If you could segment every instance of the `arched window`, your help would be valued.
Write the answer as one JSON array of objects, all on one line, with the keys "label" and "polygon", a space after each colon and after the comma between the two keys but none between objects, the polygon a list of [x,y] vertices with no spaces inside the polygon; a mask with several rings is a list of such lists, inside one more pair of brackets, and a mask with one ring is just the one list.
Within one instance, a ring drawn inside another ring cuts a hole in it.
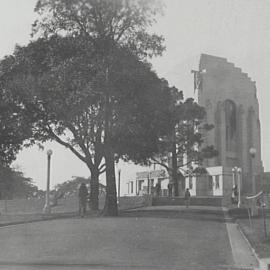
[{"label": "arched window", "polygon": [[226,100],[225,103],[225,112],[226,132],[226,149],[229,151],[235,151],[236,147],[236,133],[237,129],[236,116],[236,106],[234,102],[230,100]]}]

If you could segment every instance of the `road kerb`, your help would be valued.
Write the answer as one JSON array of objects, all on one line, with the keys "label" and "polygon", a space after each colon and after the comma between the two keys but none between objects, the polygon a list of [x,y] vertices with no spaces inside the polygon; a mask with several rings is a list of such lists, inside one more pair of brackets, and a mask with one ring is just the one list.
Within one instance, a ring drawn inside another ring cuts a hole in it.
[{"label": "road kerb", "polygon": [[238,228],[238,224],[234,221],[236,220],[232,218],[228,215],[228,209],[223,207],[223,210],[226,227],[233,256],[234,266],[239,269],[258,269],[259,263],[259,262],[254,254],[253,249],[249,246],[251,245],[247,244],[246,240],[240,232]]}]

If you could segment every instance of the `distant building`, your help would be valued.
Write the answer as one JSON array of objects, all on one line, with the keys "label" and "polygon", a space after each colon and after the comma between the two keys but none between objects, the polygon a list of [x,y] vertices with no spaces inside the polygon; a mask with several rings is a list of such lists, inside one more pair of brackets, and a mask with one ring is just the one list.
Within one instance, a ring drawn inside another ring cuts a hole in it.
[{"label": "distant building", "polygon": [[[203,106],[206,110],[206,117],[205,122],[214,125],[214,129],[204,134],[205,141],[205,145],[214,145],[220,154],[216,157],[211,159],[206,159],[203,163],[203,167],[208,171],[204,175],[186,174],[184,183],[179,183],[180,193],[182,196],[184,188],[189,188],[192,196],[221,196],[229,198],[233,187],[237,186],[241,194],[254,194],[260,190],[267,177],[263,173],[263,166],[261,158],[261,128],[259,114],[259,108],[256,85],[247,74],[224,58],[202,54],[200,60],[198,71],[193,71],[194,77],[195,98],[199,105]],[[133,184],[129,183],[129,195],[138,195],[142,193],[148,193],[151,188],[158,178],[152,178],[150,171],[136,174],[136,180]],[[161,179],[162,187],[165,189],[169,180],[167,176]],[[163,190],[162,196],[166,194]],[[164,178],[167,181],[165,185]]]},{"label": "distant building", "polygon": [[160,191],[159,195],[162,196],[166,196],[168,195],[168,191],[167,187],[169,182],[169,178],[165,170],[161,169],[159,170],[153,170],[138,172],[136,174],[136,179],[128,182],[128,195],[134,196],[139,195],[151,194],[155,195],[157,191],[156,188],[158,183],[160,186]]},{"label": "distant building", "polygon": [[208,172],[204,175],[185,175],[185,186],[189,188],[193,196],[223,196],[229,201],[233,188],[237,187],[238,191],[243,195],[254,194],[262,188],[262,184],[263,167],[261,157],[261,129],[259,115],[259,108],[256,85],[241,69],[236,67],[224,58],[202,54],[200,60],[198,71],[193,71],[194,75],[194,80],[195,98],[199,105],[205,108],[206,112],[206,117],[205,122],[209,124],[213,124],[214,128],[210,131],[205,132],[204,137],[204,145],[212,145],[218,150],[219,154],[216,158],[204,159],[203,166]]},{"label": "distant building", "polygon": [[[256,180],[263,172],[263,167],[261,157],[261,128],[259,114],[259,106],[257,96],[257,91],[255,82],[250,79],[247,74],[223,58],[202,54],[200,60],[198,77],[200,81],[197,93],[198,104],[205,107],[207,113],[206,122],[214,125],[214,129],[207,133],[205,137],[205,144],[210,145],[214,145],[220,154],[214,159],[205,160],[204,167],[215,167],[220,166],[225,171],[230,174],[233,182],[232,168],[237,167],[241,169],[241,175],[242,181],[241,185],[243,193],[254,193],[260,188],[256,184]],[[255,153],[251,154],[252,150]]]}]

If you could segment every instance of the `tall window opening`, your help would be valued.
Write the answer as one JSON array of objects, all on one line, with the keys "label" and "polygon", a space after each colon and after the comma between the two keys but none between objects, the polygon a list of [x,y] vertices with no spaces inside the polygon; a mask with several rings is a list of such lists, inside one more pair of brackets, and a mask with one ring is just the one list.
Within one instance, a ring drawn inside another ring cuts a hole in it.
[{"label": "tall window opening", "polygon": [[236,134],[237,129],[236,110],[236,106],[234,102],[230,100],[226,100],[225,103],[225,111],[226,131],[226,149],[229,151],[235,151],[237,144],[237,132]]}]

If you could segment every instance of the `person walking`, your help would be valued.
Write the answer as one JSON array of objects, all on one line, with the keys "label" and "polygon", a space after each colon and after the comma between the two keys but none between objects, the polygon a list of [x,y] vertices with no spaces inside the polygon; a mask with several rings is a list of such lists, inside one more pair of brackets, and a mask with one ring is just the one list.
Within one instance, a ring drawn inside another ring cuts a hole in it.
[{"label": "person walking", "polygon": [[237,185],[235,185],[232,190],[231,200],[232,204],[237,204],[238,202],[238,189]]},{"label": "person walking", "polygon": [[160,195],[161,189],[161,185],[159,181],[156,185],[156,196],[159,197]]},{"label": "person walking", "polygon": [[190,199],[191,195],[189,190],[190,189],[186,188],[184,197],[186,208],[188,208],[190,204]]},{"label": "person walking", "polygon": [[169,182],[167,188],[168,186],[168,196],[171,197],[172,197],[172,187],[173,187],[171,182]]},{"label": "person walking", "polygon": [[84,217],[86,212],[86,208],[88,192],[87,188],[85,183],[81,183],[79,189],[78,195],[79,199],[79,215],[82,217]]}]

